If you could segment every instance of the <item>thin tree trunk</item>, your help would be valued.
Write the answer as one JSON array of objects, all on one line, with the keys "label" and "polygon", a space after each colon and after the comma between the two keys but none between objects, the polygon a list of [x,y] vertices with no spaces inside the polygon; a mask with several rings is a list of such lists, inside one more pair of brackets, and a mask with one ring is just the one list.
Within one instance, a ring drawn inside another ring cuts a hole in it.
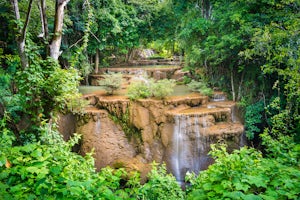
[{"label": "thin tree trunk", "polygon": [[95,71],[93,71],[97,74],[99,70],[99,49],[96,50],[95,61]]},{"label": "thin tree trunk", "polygon": [[236,96],[235,91],[234,82],[233,73],[233,69],[231,69],[231,82],[232,94],[232,98],[234,102],[236,99],[235,94]]},{"label": "thin tree trunk", "polygon": [[206,18],[207,19],[211,18],[210,17],[210,4],[209,0],[201,0],[201,11],[202,17]]},{"label": "thin tree trunk", "polygon": [[48,39],[49,34],[48,31],[48,24],[46,14],[46,4],[45,0],[40,0],[40,2],[38,2],[38,6],[40,11],[41,22],[42,26],[42,36],[46,42]]},{"label": "thin tree trunk", "polygon": [[61,54],[60,49],[62,37],[63,22],[64,16],[64,9],[67,4],[70,1],[68,0],[56,0],[56,9],[55,18],[54,31],[54,35],[52,39],[52,41],[50,45],[50,57],[51,57],[56,60],[58,60],[58,58],[60,55]]},{"label": "thin tree trunk", "polygon": [[237,101],[240,101],[241,99],[241,94],[242,86],[244,78],[245,72],[245,68],[242,73],[241,80],[239,84],[238,93]]},{"label": "thin tree trunk", "polygon": [[[17,36],[17,41],[19,54],[21,62],[22,68],[25,69],[28,65],[28,60],[25,51],[25,47],[26,33],[29,22],[30,16],[31,13],[33,0],[30,0],[29,3],[26,18],[26,19],[22,30],[19,26],[18,28],[19,36]],[[17,21],[20,21],[20,15],[18,3],[18,0],[11,0],[11,3],[14,11],[15,17]]]},{"label": "thin tree trunk", "polygon": [[41,35],[40,33],[38,37],[40,38],[44,38],[45,36],[44,26],[43,13],[41,6],[41,2],[37,2],[38,8],[40,12],[40,16],[41,24],[42,28],[41,26]]}]

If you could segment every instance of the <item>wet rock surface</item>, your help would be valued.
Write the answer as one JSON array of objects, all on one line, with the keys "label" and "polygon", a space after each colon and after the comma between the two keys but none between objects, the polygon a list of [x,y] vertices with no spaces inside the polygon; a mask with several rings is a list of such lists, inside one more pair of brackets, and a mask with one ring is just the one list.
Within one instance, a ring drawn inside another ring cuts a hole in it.
[{"label": "wet rock surface", "polygon": [[[137,170],[145,177],[150,168],[150,164],[154,161],[161,163],[165,162],[169,171],[175,175],[178,181],[183,181],[186,171],[193,171],[197,173],[202,170],[207,168],[213,161],[208,154],[210,150],[210,144],[216,143],[221,141],[227,143],[230,150],[238,148],[244,143],[243,135],[244,129],[237,114],[238,111],[235,102],[225,100],[227,96],[220,92],[216,92],[212,98],[196,93],[168,97],[163,100],[151,99],[142,99],[131,102],[123,93],[133,76],[128,73],[122,77],[126,80],[121,92],[114,96],[106,96],[102,90],[84,96],[90,102],[90,106],[86,108],[86,114],[81,116],[77,116],[75,122],[73,117],[73,123],[74,129],[67,129],[64,124],[68,121],[61,121],[61,132],[68,138],[71,130],[82,135],[82,140],[80,148],[80,152],[83,154],[90,152],[94,149],[95,166],[99,169],[108,165],[116,168],[123,167],[129,170]],[[129,127],[134,127],[135,133],[127,134]],[[165,78],[171,75],[165,74]],[[178,69],[173,69],[178,73]]]}]

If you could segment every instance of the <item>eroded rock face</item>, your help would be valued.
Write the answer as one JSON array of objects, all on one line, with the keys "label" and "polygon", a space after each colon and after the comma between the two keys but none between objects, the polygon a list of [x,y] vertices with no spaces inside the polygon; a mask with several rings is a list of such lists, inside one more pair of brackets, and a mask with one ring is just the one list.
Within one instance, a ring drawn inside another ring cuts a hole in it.
[{"label": "eroded rock face", "polygon": [[104,110],[100,110],[87,113],[85,117],[86,122],[78,123],[77,130],[78,133],[82,134],[82,138],[81,151],[83,154],[91,152],[94,148],[95,163],[97,170],[108,165],[112,166],[118,162],[126,161],[131,159],[135,157],[137,153],[134,144],[130,143],[125,134],[119,125],[115,124],[108,116],[108,112]]},{"label": "eroded rock face", "polygon": [[65,141],[69,140],[72,135],[76,132],[76,126],[77,122],[76,118],[73,114],[69,113],[67,114],[59,114],[58,116],[59,132],[62,133],[63,137]]},{"label": "eroded rock face", "polygon": [[[177,97],[171,97],[164,100],[146,99],[134,101],[130,101],[125,97],[110,97],[101,95],[89,96],[94,107],[93,109],[88,109],[86,115],[77,119],[76,132],[83,135],[81,148],[81,152],[86,153],[95,148],[95,153],[96,167],[99,168],[109,165],[113,167],[124,167],[130,170],[139,170],[143,176],[150,170],[150,164],[154,161],[161,163],[165,162],[168,168],[179,180],[183,179],[186,171],[191,170],[197,172],[202,169],[206,169],[208,165],[212,163],[212,159],[207,154],[210,149],[210,144],[220,141],[224,141],[229,145],[231,149],[236,149],[243,143],[241,137],[244,131],[243,125],[237,121],[233,115],[234,102],[209,102],[208,97],[197,94]],[[142,142],[135,137],[126,136],[120,125],[110,119],[109,114],[113,115],[119,119],[128,119],[127,123],[134,127],[139,132]]]}]

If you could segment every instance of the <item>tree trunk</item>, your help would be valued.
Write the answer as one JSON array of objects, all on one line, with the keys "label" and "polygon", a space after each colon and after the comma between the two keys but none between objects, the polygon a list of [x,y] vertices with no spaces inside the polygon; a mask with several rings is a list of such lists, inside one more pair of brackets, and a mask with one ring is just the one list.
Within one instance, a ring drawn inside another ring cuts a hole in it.
[{"label": "tree trunk", "polygon": [[234,102],[236,99],[235,94],[236,96],[235,91],[234,82],[233,73],[233,69],[231,69],[231,82],[232,94],[232,98]]},{"label": "tree trunk", "polygon": [[93,71],[97,74],[99,70],[99,49],[96,50],[95,61],[95,71]]},{"label": "tree trunk", "polygon": [[58,58],[60,55],[61,54],[60,49],[62,37],[63,22],[64,16],[64,9],[67,4],[70,1],[68,0],[56,0],[56,5],[55,20],[54,29],[54,33],[51,44],[50,45],[50,57],[51,57],[56,60],[58,60]]},{"label": "tree trunk", "polygon": [[[21,65],[24,70],[28,65],[28,60],[25,51],[25,45],[26,33],[29,22],[30,16],[31,13],[33,0],[30,0],[29,3],[26,18],[23,28],[22,30],[19,26],[18,29],[18,35],[16,39],[17,40],[18,50],[21,62]],[[11,0],[11,2],[14,12],[16,20],[16,21],[20,21],[20,15],[18,3],[18,0]]]},{"label": "tree trunk", "polygon": [[46,4],[45,0],[40,0],[40,2],[38,2],[38,6],[40,11],[41,22],[42,26],[42,36],[46,42],[48,39],[48,35],[49,37],[48,30],[48,26],[46,14]]},{"label": "tree trunk", "polygon": [[242,87],[242,86],[244,78],[245,72],[245,68],[242,73],[241,80],[239,84],[238,93],[237,101],[240,101],[242,96],[241,95],[242,91],[241,93]]},{"label": "tree trunk", "polygon": [[211,14],[211,10],[210,12],[211,8],[210,1],[208,0],[202,0],[201,3],[201,13],[203,18],[209,19]]}]

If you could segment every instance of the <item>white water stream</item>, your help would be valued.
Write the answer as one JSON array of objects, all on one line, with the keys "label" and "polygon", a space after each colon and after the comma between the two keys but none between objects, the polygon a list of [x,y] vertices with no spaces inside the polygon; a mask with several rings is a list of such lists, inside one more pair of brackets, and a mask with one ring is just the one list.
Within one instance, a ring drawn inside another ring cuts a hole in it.
[{"label": "white water stream", "polygon": [[95,130],[96,134],[100,134],[101,132],[101,126],[100,115],[101,114],[97,113],[97,119],[95,125]]},{"label": "white water stream", "polygon": [[172,170],[174,175],[179,183],[183,183],[185,178],[186,172],[194,172],[197,174],[202,168],[206,164],[202,162],[207,159],[203,157],[207,144],[201,140],[203,133],[205,133],[206,125],[206,121],[204,117],[195,116],[179,115],[175,115],[175,123],[173,137],[173,151],[171,160],[172,164]]}]

